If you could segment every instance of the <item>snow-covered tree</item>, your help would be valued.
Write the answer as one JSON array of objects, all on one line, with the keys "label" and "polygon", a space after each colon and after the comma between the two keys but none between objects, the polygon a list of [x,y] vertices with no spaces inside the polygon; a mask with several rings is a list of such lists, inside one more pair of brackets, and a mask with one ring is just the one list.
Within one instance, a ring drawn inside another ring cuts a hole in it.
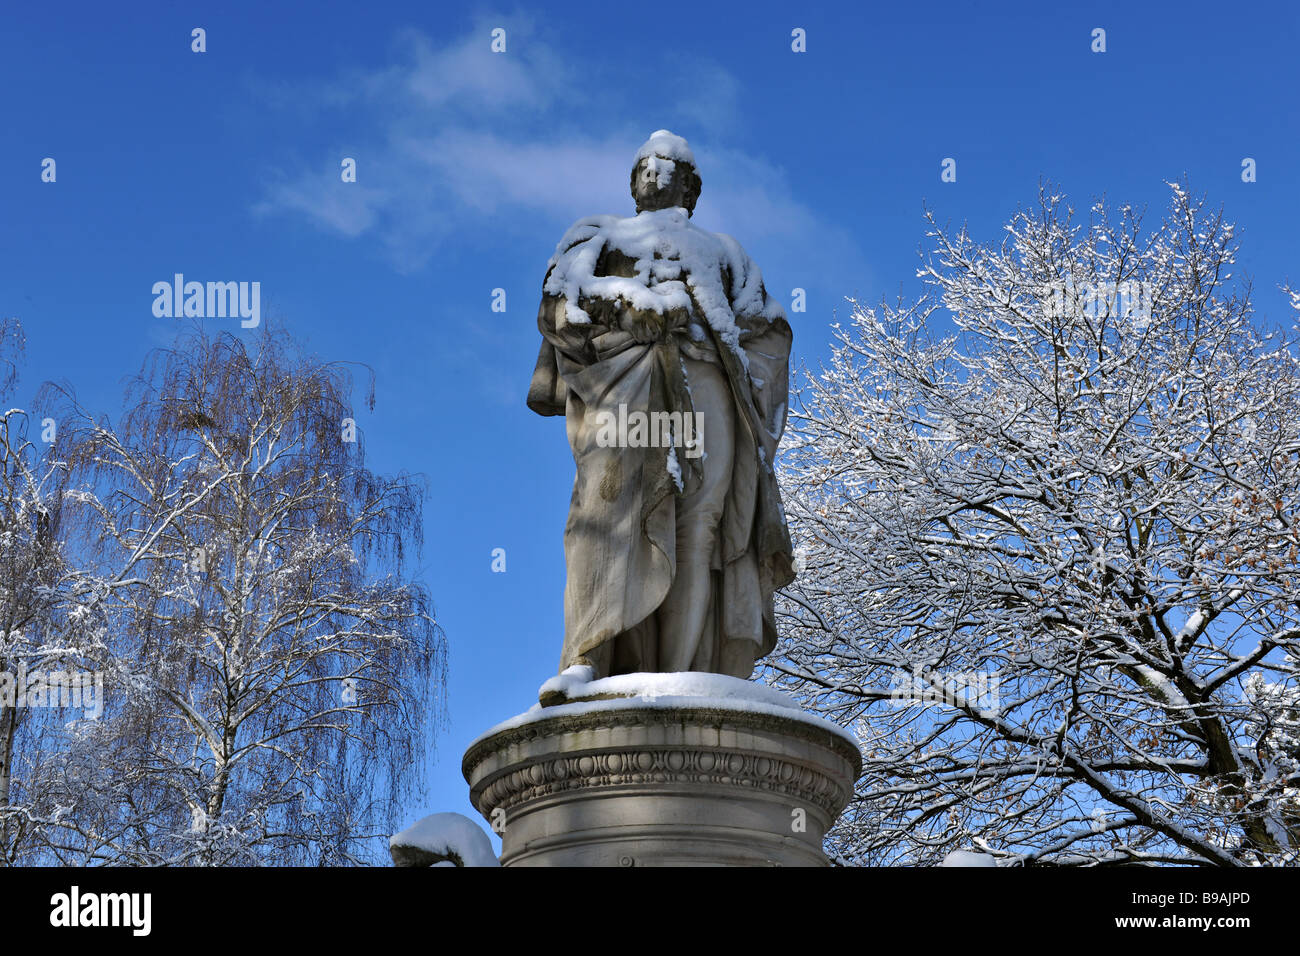
[{"label": "snow-covered tree", "polygon": [[953,850],[974,848],[1013,864],[1178,863],[1221,866],[1295,863],[1300,834],[1300,368],[1292,334],[1267,330],[1252,311],[1250,283],[1233,277],[1233,227],[1176,184],[1167,217],[1148,232],[1135,210],[1094,205],[1086,223],[1046,190],[1035,207],[1014,216],[1001,243],[983,244],[928,219],[934,247],[918,274],[928,290],[916,301],[855,308],[826,365],[806,383],[783,460],[783,482],[802,572],[781,606],[783,643],[770,677],[859,732],[866,764],[853,803],[829,843],[843,862],[936,864]]},{"label": "snow-covered tree", "polygon": [[[81,613],[68,614],[64,598],[76,586],[77,575],[68,558],[62,536],[69,472],[62,460],[57,428],[51,422],[14,407],[0,413],[0,865],[14,864],[42,847],[49,830],[39,804],[39,788],[34,785],[35,768],[51,760],[62,745],[62,731],[78,717],[62,705],[72,683],[88,675],[86,654],[98,645],[93,619]],[[15,387],[24,344],[23,330],[15,318],[0,321],[0,401],[7,401]],[[51,687],[50,676],[63,677],[62,683]]]},{"label": "snow-covered tree", "polygon": [[128,393],[128,411],[116,428],[81,414],[74,459],[97,548],[84,601],[104,616],[110,636],[101,664],[109,676],[108,714],[85,731],[44,779],[46,803],[65,807],[54,855],[65,861],[152,864],[338,864],[380,858],[411,787],[423,785],[423,762],[440,709],[446,649],[426,592],[406,571],[422,540],[421,494],[412,478],[376,476],[365,467],[362,440],[349,405],[353,382],[344,368],[304,356],[281,334],[264,327],[250,343],[228,333],[211,339],[198,330],[174,347],[154,354]]}]

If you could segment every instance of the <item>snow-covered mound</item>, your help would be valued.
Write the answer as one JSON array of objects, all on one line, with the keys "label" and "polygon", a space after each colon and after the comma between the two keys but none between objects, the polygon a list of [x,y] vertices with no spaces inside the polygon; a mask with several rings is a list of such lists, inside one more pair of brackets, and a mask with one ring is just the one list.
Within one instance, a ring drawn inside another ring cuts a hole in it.
[{"label": "snow-covered mound", "polygon": [[390,850],[397,865],[414,866],[439,865],[449,860],[454,866],[457,860],[465,867],[496,867],[500,865],[488,835],[475,821],[459,813],[445,812],[428,815],[411,826],[390,838]]},{"label": "snow-covered mound", "polygon": [[636,164],[646,157],[659,157],[696,166],[694,155],[685,139],[664,128],[652,133],[645,143],[640,147],[635,157]]}]

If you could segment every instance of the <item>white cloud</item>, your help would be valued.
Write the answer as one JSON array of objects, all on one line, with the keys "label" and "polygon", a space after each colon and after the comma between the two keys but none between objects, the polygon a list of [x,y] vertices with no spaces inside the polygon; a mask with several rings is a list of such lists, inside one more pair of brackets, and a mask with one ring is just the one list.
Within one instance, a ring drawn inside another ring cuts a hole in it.
[{"label": "white cloud", "polygon": [[337,171],[324,172],[309,172],[294,180],[286,180],[271,187],[265,200],[255,208],[259,212],[283,211],[300,213],[325,230],[350,238],[362,235],[376,226],[382,209],[392,201],[389,192],[351,183],[347,189],[338,188],[341,182]]},{"label": "white cloud", "polygon": [[[584,57],[580,78],[571,63],[540,39],[527,19],[482,20],[466,35],[440,48],[422,34],[408,31],[399,37],[397,63],[368,72],[352,72],[310,89],[275,89],[271,95],[282,106],[337,114],[366,128],[348,132],[357,138],[358,182],[341,184],[337,166],[270,176],[257,213],[299,215],[319,229],[352,239],[379,241],[400,272],[421,270],[450,236],[499,235],[503,229],[526,231],[596,213],[633,213],[627,186],[633,154],[651,129],[669,127],[691,139],[705,185],[696,215],[702,226],[731,234],[748,244],[770,238],[807,267],[823,262],[828,248],[842,258],[856,247],[847,233],[824,224],[797,197],[783,170],[766,158],[717,142],[739,128],[740,82],[722,66],[669,53],[644,70],[656,83],[631,83],[615,58],[606,64]],[[498,24],[507,28],[508,53],[490,52],[489,31]],[[647,91],[662,100],[663,108],[646,102]]]}]

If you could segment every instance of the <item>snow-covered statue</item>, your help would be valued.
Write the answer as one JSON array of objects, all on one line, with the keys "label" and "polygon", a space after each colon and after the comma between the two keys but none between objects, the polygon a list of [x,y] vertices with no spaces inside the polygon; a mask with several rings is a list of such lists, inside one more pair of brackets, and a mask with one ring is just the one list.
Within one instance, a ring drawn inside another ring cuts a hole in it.
[{"label": "snow-covered statue", "polygon": [[690,221],[702,184],[686,140],[660,129],[637,151],[630,184],[638,215],[585,217],[569,228],[548,265],[538,319],[543,340],[527,403],[538,415],[564,416],[577,471],[566,530],[565,640],[559,669],[586,664],[595,678],[625,673],[704,671],[748,679],[756,661],[775,646],[772,592],[794,579],[790,540],[772,464],[786,422],[791,331],[780,305],[766,293],[759,269],[734,239],[702,230]]}]

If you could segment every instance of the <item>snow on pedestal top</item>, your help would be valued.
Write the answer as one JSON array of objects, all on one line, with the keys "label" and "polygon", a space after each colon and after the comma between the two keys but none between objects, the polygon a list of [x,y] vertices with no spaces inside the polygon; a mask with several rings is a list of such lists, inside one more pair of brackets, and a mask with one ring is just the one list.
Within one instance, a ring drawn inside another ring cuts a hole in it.
[{"label": "snow on pedestal top", "polygon": [[544,707],[539,703],[523,713],[497,724],[478,736],[468,748],[497,733],[549,718],[628,709],[646,709],[705,708],[751,714],[767,714],[795,719],[824,728],[860,748],[860,743],[852,733],[830,721],[806,711],[789,695],[765,685],[721,674],[700,672],[636,673],[591,680],[591,668],[577,664],[545,682],[538,694],[559,693],[572,702]]}]

